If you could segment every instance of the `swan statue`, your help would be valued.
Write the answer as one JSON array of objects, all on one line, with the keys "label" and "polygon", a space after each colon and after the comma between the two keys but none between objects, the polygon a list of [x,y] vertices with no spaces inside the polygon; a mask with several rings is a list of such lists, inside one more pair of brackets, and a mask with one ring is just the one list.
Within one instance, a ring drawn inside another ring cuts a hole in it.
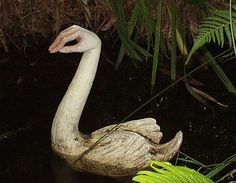
[{"label": "swan statue", "polygon": [[[77,25],[74,25],[62,31],[54,41],[49,48],[50,53],[54,53],[58,52],[65,53],[69,53],[76,52],[83,53],[80,63],[72,80],[56,112],[53,122],[51,132],[51,137],[52,149],[74,169],[78,171],[89,172],[95,174],[113,177],[120,177],[134,175],[136,172],[149,166],[148,160],[159,160],[168,161],[176,154],[180,147],[182,142],[182,133],[180,130],[172,140],[163,144],[159,144],[163,134],[160,131],[160,127],[156,124],[156,120],[152,118],[146,118],[108,126],[100,129],[88,135],[81,133],[78,128],[81,115],[94,80],[99,60],[101,48],[101,41],[96,34],[88,30]],[[75,45],[66,45],[67,42],[76,41]]]}]

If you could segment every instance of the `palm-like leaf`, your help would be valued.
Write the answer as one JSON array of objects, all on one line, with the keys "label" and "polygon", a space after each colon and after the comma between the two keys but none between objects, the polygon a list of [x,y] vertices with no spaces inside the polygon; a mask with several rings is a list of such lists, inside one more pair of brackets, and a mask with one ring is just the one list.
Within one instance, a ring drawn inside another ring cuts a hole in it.
[{"label": "palm-like leaf", "polygon": [[[190,61],[192,55],[201,47],[206,43],[208,43],[212,42],[216,43],[223,48],[225,41],[226,36],[227,38],[231,47],[232,43],[232,38],[230,28],[230,14],[228,10],[218,10],[214,9],[216,10],[212,10],[212,13],[215,15],[210,17],[206,17],[202,22],[198,30],[196,38],[194,42],[194,44],[189,54],[187,59],[186,64]],[[236,13],[233,13],[232,16],[233,20],[232,23],[233,27],[234,39],[236,39]]]},{"label": "palm-like leaf", "polygon": [[196,171],[187,167],[181,166],[175,166],[167,162],[165,162],[151,161],[151,168],[155,171],[139,171],[135,177],[133,179],[134,182],[145,183],[156,183],[163,182],[170,183],[174,182],[179,183],[213,183],[213,181]]}]

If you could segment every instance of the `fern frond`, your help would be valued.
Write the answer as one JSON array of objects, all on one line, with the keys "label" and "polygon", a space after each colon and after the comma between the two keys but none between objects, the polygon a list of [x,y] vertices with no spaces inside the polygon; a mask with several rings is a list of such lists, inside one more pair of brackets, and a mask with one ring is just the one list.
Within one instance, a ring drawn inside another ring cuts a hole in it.
[{"label": "fern frond", "polygon": [[[232,39],[230,29],[230,18],[229,11],[227,10],[212,10],[213,15],[215,16],[207,17],[204,19],[199,27],[196,38],[195,38],[193,47],[192,48],[189,54],[186,63],[187,65],[190,60],[191,56],[201,47],[205,44],[208,43],[212,42],[216,43],[220,46],[223,47],[225,43],[225,38],[227,38],[229,42],[229,46],[232,46]],[[236,39],[236,13],[232,13],[233,22],[232,20],[233,27],[234,39]]]},{"label": "fern frond", "polygon": [[179,183],[201,183],[199,182],[206,183],[212,183],[214,182],[207,177],[194,170],[187,167],[181,166],[175,166],[167,162],[151,161],[150,167],[154,170],[152,171],[139,171],[135,177],[133,177],[133,181],[135,182],[144,183],[161,183],[163,182],[170,183],[174,182]]}]

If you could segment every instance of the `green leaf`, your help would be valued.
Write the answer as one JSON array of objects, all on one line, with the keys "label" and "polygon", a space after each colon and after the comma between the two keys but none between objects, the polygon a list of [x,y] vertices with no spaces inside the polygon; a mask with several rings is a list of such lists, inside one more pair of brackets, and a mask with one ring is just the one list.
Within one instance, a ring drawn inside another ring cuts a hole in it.
[{"label": "green leaf", "polygon": [[171,48],[171,78],[174,82],[176,79],[176,51],[177,47],[176,38],[176,28],[177,30],[176,21],[176,15],[177,17],[176,9],[173,4],[172,2],[170,7],[168,7],[168,12],[170,20],[171,26],[171,45],[172,43]]},{"label": "green leaf", "polygon": [[207,177],[212,178],[215,176],[224,169],[228,166],[234,162],[236,162],[236,154],[233,155],[225,160],[217,166],[211,170],[208,174],[206,174]]},{"label": "green leaf", "polygon": [[[136,51],[133,46],[134,44],[130,39],[128,33],[127,24],[126,24],[123,6],[124,6],[124,0],[119,1],[108,0],[110,1],[108,1],[114,13],[117,17],[117,20],[116,25],[118,34],[120,39],[124,46],[127,50],[131,58],[133,58],[137,60],[142,60],[140,56]],[[119,61],[119,63],[122,58],[122,55],[119,55],[118,59],[120,59]]]},{"label": "green leaf", "polygon": [[187,167],[179,166],[175,166],[167,162],[151,161],[150,166],[151,167],[153,171],[141,171],[137,173],[137,174],[132,180],[136,182],[145,183],[155,183],[153,182],[162,183],[162,182],[169,183],[212,183],[214,182],[207,177],[194,170]]},{"label": "green leaf", "polygon": [[155,35],[154,33],[155,37],[154,50],[153,61],[152,70],[151,85],[153,91],[153,89],[156,81],[157,69],[157,68],[159,60],[159,54],[161,39],[161,20],[162,4],[162,0],[160,0],[157,7],[157,14],[155,30]]},{"label": "green leaf", "polygon": [[221,44],[220,39],[221,41],[220,37],[219,30],[216,30],[215,33],[218,44],[219,46]]},{"label": "green leaf", "polygon": [[[187,65],[189,62],[193,54],[201,47],[206,43],[213,41],[215,44],[216,40],[219,46],[223,47],[225,42],[225,35],[226,35],[230,45],[231,47],[232,43],[232,38],[230,38],[231,33],[229,30],[230,24],[230,20],[229,11],[227,10],[219,10],[215,9],[210,11],[215,15],[213,16],[204,18],[197,33],[197,36],[194,41],[194,44],[191,50],[185,63]],[[235,18],[232,22],[233,32],[235,36],[234,38],[236,38],[236,21]],[[236,12],[232,13],[232,17],[236,18]]]},{"label": "green leaf", "polygon": [[187,48],[185,42],[184,42],[182,37],[178,29],[176,29],[176,38],[177,44],[182,55],[185,56],[188,54]]},{"label": "green leaf", "polygon": [[[151,1],[149,0],[138,0],[136,1],[137,5],[142,13],[143,14],[143,18],[144,18],[147,29],[148,33],[149,32],[155,33],[155,23],[150,13],[151,11]],[[149,8],[148,6],[149,4]]]},{"label": "green leaf", "polygon": [[204,53],[207,58],[209,59],[209,63],[210,65],[216,73],[222,82],[226,87],[229,92],[236,94],[236,90],[235,88],[224,72],[216,61],[214,57],[211,54],[206,48],[203,48]]},{"label": "green leaf", "polygon": [[229,42],[229,46],[232,47],[232,38],[230,30],[231,29],[227,26],[224,27],[224,28],[226,36],[227,36]]},{"label": "green leaf", "polygon": [[[137,22],[138,17],[139,19],[140,13],[140,12],[136,4],[133,10],[132,9],[132,14],[128,23],[128,27],[127,28],[129,39],[130,37],[133,32]],[[125,43],[122,43],[120,49],[118,56],[117,62],[116,65],[116,69],[118,69],[119,65],[120,65],[125,54],[126,48],[124,44]]]}]

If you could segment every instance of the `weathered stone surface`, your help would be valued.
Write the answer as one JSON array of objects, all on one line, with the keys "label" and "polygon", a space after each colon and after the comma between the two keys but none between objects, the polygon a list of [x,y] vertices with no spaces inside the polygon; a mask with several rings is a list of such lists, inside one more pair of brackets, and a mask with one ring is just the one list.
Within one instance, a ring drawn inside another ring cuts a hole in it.
[{"label": "weathered stone surface", "polygon": [[[48,50],[52,53],[61,52],[65,53],[76,52],[83,52],[80,64],[70,85],[59,106],[53,121],[52,130],[52,147],[56,153],[68,162],[71,167],[79,171],[86,171],[97,174],[115,177],[126,176],[135,174],[139,170],[144,169],[148,167],[148,160],[154,159],[167,161],[171,159],[178,151],[182,142],[182,132],[178,132],[174,139],[164,144],[159,144],[163,134],[160,131],[160,127],[156,124],[156,120],[152,118],[145,118],[115,125],[111,125],[100,129],[89,135],[85,135],[78,131],[78,124],[95,76],[100,55],[101,46],[101,42],[97,35],[79,26],[72,26],[61,32],[52,44]],[[76,39],[78,43],[72,46],[65,46],[66,43]]]}]

